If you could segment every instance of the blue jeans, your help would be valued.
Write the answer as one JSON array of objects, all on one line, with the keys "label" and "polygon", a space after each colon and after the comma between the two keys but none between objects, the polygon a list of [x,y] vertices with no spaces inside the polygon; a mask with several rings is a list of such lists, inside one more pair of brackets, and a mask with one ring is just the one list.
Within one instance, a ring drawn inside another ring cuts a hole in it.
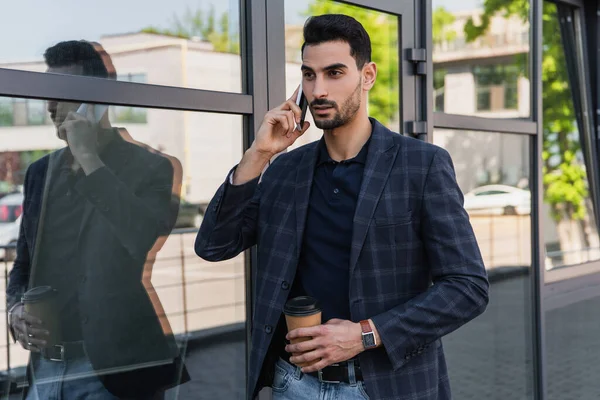
[{"label": "blue jeans", "polygon": [[364,400],[369,398],[365,391],[364,382],[355,380],[354,366],[350,360],[349,373],[350,383],[322,383],[315,377],[308,375],[302,373],[299,367],[294,366],[281,359],[275,365],[274,380],[272,386],[273,400]]},{"label": "blue jeans", "polygon": [[35,357],[32,361],[32,383],[29,389],[26,400],[76,400],[80,399],[99,400],[114,400],[118,399],[107,390],[95,373],[93,369],[90,361],[86,358],[64,361],[51,361],[42,357]]}]

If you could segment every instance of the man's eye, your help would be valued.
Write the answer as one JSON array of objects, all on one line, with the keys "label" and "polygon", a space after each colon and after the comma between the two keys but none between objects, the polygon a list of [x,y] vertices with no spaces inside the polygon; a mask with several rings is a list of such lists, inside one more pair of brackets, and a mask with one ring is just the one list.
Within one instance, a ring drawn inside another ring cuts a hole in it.
[{"label": "man's eye", "polygon": [[334,71],[330,71],[330,75],[335,76],[341,75],[341,71],[332,70]]}]

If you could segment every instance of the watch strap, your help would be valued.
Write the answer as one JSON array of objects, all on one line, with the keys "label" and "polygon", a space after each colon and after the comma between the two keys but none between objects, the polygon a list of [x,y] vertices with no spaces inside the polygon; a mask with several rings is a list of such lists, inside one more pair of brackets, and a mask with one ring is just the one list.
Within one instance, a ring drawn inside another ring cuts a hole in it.
[{"label": "watch strap", "polygon": [[361,320],[360,323],[362,331],[365,334],[372,333],[373,331],[370,324],[368,320]]}]

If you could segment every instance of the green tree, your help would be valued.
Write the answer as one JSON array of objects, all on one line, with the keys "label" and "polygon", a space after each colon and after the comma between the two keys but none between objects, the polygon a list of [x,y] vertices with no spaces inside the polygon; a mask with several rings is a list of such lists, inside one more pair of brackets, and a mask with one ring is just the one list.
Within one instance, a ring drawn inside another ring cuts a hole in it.
[{"label": "green tree", "polygon": [[[569,82],[564,49],[560,32],[559,17],[556,4],[544,0],[543,9],[543,58],[542,62],[543,134],[543,171],[544,200],[550,207],[553,218],[557,223],[561,245],[573,248],[566,242],[570,241],[568,232],[573,223],[586,223],[587,216],[586,200],[589,196],[586,171],[581,161],[581,149],[571,88]],[[529,0],[485,0],[483,13],[479,21],[475,22],[472,18],[467,21],[464,29],[467,40],[472,41],[487,33],[493,16],[500,15],[505,17],[516,16],[520,17],[524,23],[528,23],[530,4]]]},{"label": "green tree", "polygon": [[433,11],[432,20],[432,40],[434,45],[438,45],[444,42],[450,42],[456,39],[457,35],[456,31],[455,31],[449,27],[454,23],[456,19],[454,15],[448,11],[443,6],[439,6]]},{"label": "green tree", "polygon": [[215,51],[236,54],[240,54],[239,37],[238,33],[231,34],[229,16],[228,12],[223,12],[220,17],[217,28],[216,15],[214,7],[212,4],[208,12],[202,9],[192,10],[188,7],[182,16],[174,15],[169,28],[163,29],[151,26],[142,29],[141,32],[159,34],[186,39],[199,38],[212,44]]},{"label": "green tree", "polygon": [[[377,64],[378,70],[377,82],[369,93],[369,114],[385,125],[390,125],[399,115],[399,103],[398,34],[398,20],[392,16],[358,7],[334,2],[327,0],[314,0],[303,15],[308,16],[334,13],[352,16],[362,24],[371,38],[372,50],[372,60]],[[303,43],[297,43],[298,47]]]}]

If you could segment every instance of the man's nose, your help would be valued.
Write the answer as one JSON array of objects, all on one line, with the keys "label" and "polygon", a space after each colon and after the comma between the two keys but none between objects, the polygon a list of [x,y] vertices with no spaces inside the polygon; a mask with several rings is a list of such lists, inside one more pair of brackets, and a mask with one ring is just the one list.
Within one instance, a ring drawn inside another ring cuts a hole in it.
[{"label": "man's nose", "polygon": [[316,99],[327,98],[328,94],[324,80],[321,78],[317,77],[315,80],[313,88],[313,97]]}]

